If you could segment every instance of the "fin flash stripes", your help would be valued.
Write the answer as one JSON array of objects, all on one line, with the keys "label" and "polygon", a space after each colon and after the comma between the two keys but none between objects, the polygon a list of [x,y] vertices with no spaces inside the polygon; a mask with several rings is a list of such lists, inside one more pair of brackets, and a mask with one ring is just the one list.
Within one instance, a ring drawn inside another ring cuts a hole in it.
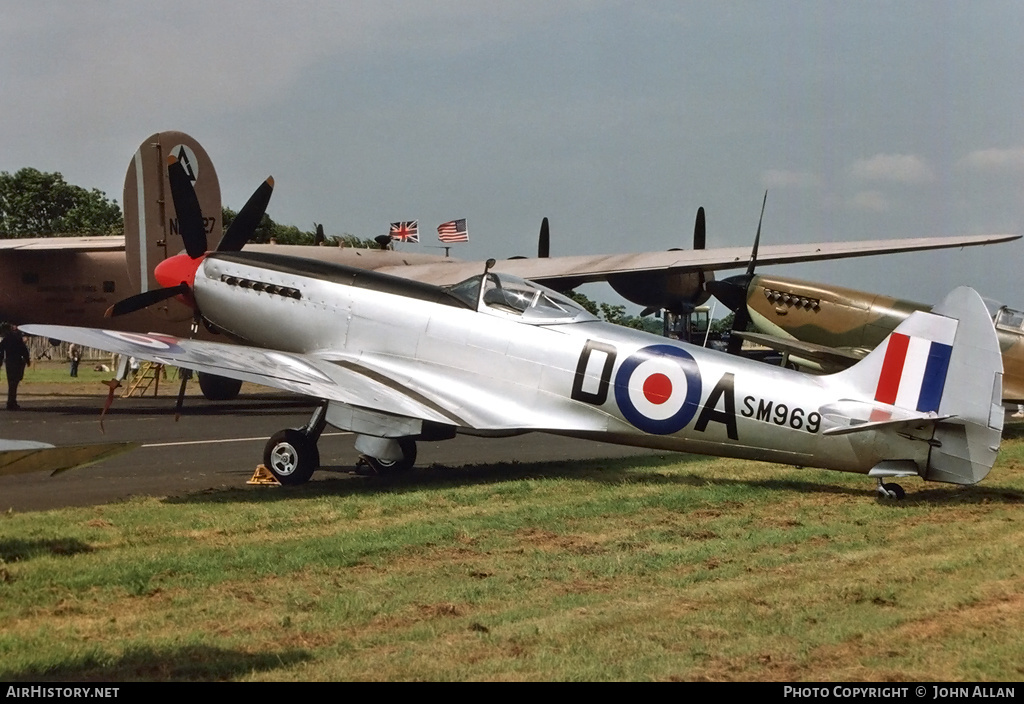
[{"label": "fin flash stripes", "polygon": [[889,338],[875,396],[876,401],[922,412],[937,412],[942,396],[953,345],[894,332]]}]

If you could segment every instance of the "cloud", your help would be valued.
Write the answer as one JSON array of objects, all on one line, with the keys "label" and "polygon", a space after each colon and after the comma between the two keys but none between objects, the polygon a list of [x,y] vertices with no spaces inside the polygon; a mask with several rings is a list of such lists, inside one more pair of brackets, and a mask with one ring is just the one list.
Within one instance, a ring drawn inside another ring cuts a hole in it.
[{"label": "cloud", "polygon": [[994,149],[976,150],[971,152],[958,163],[962,166],[973,170],[993,172],[1024,171],[1024,148],[1012,148],[1008,149]]},{"label": "cloud", "polygon": [[811,188],[818,186],[820,182],[819,178],[815,174],[808,172],[771,169],[761,173],[761,182],[762,186],[768,189]]},{"label": "cloud", "polygon": [[846,201],[847,207],[851,209],[879,213],[886,212],[891,208],[888,200],[880,191],[863,191],[858,193]]},{"label": "cloud", "polygon": [[870,181],[884,181],[907,184],[921,183],[933,180],[934,176],[930,166],[921,158],[913,155],[891,154],[877,154],[869,158],[856,160],[849,171],[855,179]]}]

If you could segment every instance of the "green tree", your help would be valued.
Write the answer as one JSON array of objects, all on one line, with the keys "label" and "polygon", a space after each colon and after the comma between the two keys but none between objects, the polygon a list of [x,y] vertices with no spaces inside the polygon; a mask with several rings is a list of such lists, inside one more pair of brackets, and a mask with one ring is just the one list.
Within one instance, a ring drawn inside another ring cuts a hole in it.
[{"label": "green tree", "polygon": [[622,305],[614,305],[602,302],[597,303],[584,294],[572,290],[568,295],[577,303],[592,314],[599,317],[608,322],[635,329],[647,331],[659,335],[663,333],[663,324],[661,320],[652,317],[645,318],[625,315],[626,308]]},{"label": "green tree", "polygon": [[720,334],[730,332],[732,328],[735,317],[735,313],[733,312],[722,318],[711,321],[710,328],[712,333]]},{"label": "green tree", "polygon": [[[301,230],[297,227],[292,225],[283,225],[273,221],[269,214],[264,214],[251,241],[257,243],[269,243],[272,239],[276,244],[299,245],[314,245],[316,241],[316,227],[310,230]],[[328,235],[325,242],[326,246],[338,246],[338,240],[343,241],[345,246],[349,247],[370,248],[377,248],[377,244],[371,239],[365,239],[346,233],[341,235]],[[237,216],[237,212],[227,207],[222,207],[222,223],[225,230],[231,225]]]},{"label": "green tree", "polygon": [[80,235],[114,235],[123,233],[123,222],[121,210],[116,201],[109,201],[103,192],[96,189],[89,190],[67,183],[59,172],[47,173],[31,168],[24,168],[13,174],[0,171],[0,237],[11,238]]}]

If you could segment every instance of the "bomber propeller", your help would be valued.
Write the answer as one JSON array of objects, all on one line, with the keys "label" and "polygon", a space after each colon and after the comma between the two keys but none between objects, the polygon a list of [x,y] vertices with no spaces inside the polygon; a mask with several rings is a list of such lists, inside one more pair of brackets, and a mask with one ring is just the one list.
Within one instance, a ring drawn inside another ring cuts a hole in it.
[{"label": "bomber propeller", "polygon": [[[701,297],[706,298],[705,292],[707,284],[706,275],[702,268],[697,272],[698,280],[697,292],[695,299],[689,300],[676,299],[663,301],[662,305],[648,306],[643,309],[640,315],[644,317],[662,310],[678,315],[689,313],[697,305],[702,302]],[[706,249],[706,219],[704,207],[700,206],[695,217],[693,239],[693,251]],[[666,288],[664,280],[657,277],[647,277],[643,280],[648,282],[649,298],[654,299],[659,297],[659,284],[662,289]],[[668,251],[679,251],[681,248],[672,248]]]},{"label": "bomber propeller", "polygon": [[[746,305],[747,291],[753,277],[756,266],[760,235],[767,195],[766,190],[750,259],[745,273],[721,280],[709,281],[706,285],[707,290],[726,306],[735,313],[732,329],[733,333],[746,331],[750,321],[749,313]],[[742,344],[742,339],[736,335],[730,335],[728,351],[734,354],[738,353]]]}]

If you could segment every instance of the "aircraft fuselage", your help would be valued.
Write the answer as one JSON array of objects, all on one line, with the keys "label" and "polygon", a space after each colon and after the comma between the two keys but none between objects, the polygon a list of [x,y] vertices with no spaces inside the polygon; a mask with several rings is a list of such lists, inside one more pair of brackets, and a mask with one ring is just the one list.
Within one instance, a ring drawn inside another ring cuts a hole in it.
[{"label": "aircraft fuselage", "polygon": [[[282,257],[245,253],[208,255],[195,278],[195,298],[205,317],[229,335],[251,345],[300,354],[330,354],[333,349],[358,354],[358,367],[379,381],[413,389],[445,389],[452,402],[433,401],[438,413],[459,430],[484,434],[508,428],[508,417],[516,417],[521,431],[545,431],[620,443],[866,473],[882,460],[896,458],[912,461],[924,472],[929,443],[890,432],[829,436],[822,433],[835,423],[818,411],[830,401],[857,393],[836,378],[824,379],[744,360],[592,319],[532,324],[512,311],[481,303],[479,310],[431,286],[369,272]],[[459,398],[472,398],[474,403],[459,404]]]}]

